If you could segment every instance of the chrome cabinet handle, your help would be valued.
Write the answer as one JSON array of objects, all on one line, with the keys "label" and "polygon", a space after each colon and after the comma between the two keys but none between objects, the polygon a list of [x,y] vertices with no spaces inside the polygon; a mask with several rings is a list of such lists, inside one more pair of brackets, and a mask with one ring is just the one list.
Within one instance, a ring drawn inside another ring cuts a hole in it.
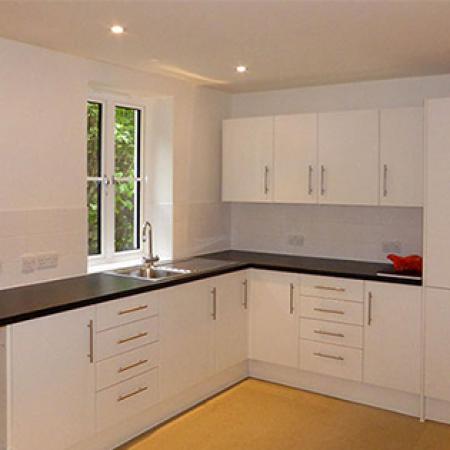
[{"label": "chrome cabinet handle", "polygon": [[117,401],[120,402],[134,396],[139,394],[149,389],[148,388],[147,386],[144,386],[128,394],[122,395],[117,398]]},{"label": "chrome cabinet handle", "polygon": [[148,305],[139,305],[141,306],[136,306],[136,307],[124,310],[122,310],[117,313],[118,315],[122,315],[135,312],[142,310],[144,310],[148,308]]},{"label": "chrome cabinet handle", "polygon": [[124,367],[119,367],[118,372],[118,373],[122,373],[126,371],[142,365],[148,363],[148,359],[143,359],[145,360],[140,360],[137,362]]},{"label": "chrome cabinet handle", "polygon": [[313,192],[312,181],[313,168],[312,165],[309,165],[308,170],[308,194],[311,195],[312,195]]},{"label": "chrome cabinet handle", "polygon": [[269,167],[266,165],[264,169],[264,193],[267,194],[269,193],[269,185],[268,181],[269,171]]},{"label": "chrome cabinet handle", "polygon": [[211,315],[214,321],[215,320],[217,319],[217,290],[215,286],[211,291],[213,302],[213,311]]},{"label": "chrome cabinet handle", "polygon": [[325,169],[324,165],[321,165],[321,194],[322,196],[325,195],[325,187],[324,183],[325,173]]},{"label": "chrome cabinet handle", "polygon": [[314,312],[315,311],[326,313],[337,314],[344,315],[345,313],[344,311],[340,310],[331,309],[323,308],[314,308]]},{"label": "chrome cabinet handle", "polygon": [[383,196],[386,197],[388,193],[387,184],[388,167],[387,164],[384,164],[383,169]]},{"label": "chrome cabinet handle", "polygon": [[130,341],[144,337],[148,335],[148,333],[146,332],[142,332],[133,336],[126,338],[121,339],[117,341],[118,344],[122,344]]},{"label": "chrome cabinet handle", "polygon": [[243,309],[248,309],[248,280],[244,280],[246,281],[243,281],[244,291],[244,299],[242,305],[245,308]]},{"label": "chrome cabinet handle", "polygon": [[290,283],[290,314],[292,315],[294,312],[294,284],[292,283]]},{"label": "chrome cabinet handle", "polygon": [[368,296],[368,321],[367,323],[369,327],[372,323],[372,299],[373,297],[372,292],[369,291]]},{"label": "chrome cabinet handle", "polygon": [[94,331],[93,320],[90,320],[87,326],[89,329],[89,351],[88,355],[87,355],[91,364],[94,362]]},{"label": "chrome cabinet handle", "polygon": [[325,354],[320,352],[316,352],[312,354],[315,356],[325,358],[342,361],[345,359],[341,356],[337,356],[328,354]]},{"label": "chrome cabinet handle", "polygon": [[343,333],[339,333],[331,332],[320,330],[313,330],[314,333],[317,334],[330,336],[334,337],[338,337],[343,338],[345,337]]},{"label": "chrome cabinet handle", "polygon": [[315,289],[324,290],[325,290],[341,292],[345,292],[347,290],[344,288],[333,287],[329,286],[318,285],[314,286]]}]

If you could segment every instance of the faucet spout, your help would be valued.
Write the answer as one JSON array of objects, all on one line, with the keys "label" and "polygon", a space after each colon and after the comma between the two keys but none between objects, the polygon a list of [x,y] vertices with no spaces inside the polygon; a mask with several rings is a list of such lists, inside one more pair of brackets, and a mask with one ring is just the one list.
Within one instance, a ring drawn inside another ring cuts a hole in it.
[{"label": "faucet spout", "polygon": [[143,260],[145,264],[152,265],[158,261],[159,261],[159,257],[153,254],[153,232],[151,223],[149,221],[145,221],[142,228],[142,242],[147,244],[147,254],[144,253]]}]

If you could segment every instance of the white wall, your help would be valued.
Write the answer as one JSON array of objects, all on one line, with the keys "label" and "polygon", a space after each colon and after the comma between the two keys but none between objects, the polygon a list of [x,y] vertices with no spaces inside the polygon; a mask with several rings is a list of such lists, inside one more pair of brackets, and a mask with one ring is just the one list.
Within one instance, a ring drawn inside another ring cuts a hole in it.
[{"label": "white wall", "polygon": [[[398,208],[288,205],[234,204],[231,208],[232,248],[319,256],[340,257],[375,260],[385,260],[385,255],[382,251],[382,241],[400,241],[403,253],[422,253],[422,209]],[[355,83],[232,95],[231,117],[241,117],[372,108],[386,108],[423,105],[424,99],[429,98],[450,96],[450,75]],[[289,234],[304,234],[305,240],[303,247],[288,245]]]},{"label": "white wall", "polygon": [[[229,95],[198,87],[190,83],[158,75],[152,75],[79,58],[0,38],[0,168],[0,288],[9,286],[84,273],[86,269],[86,222],[85,189],[86,162],[85,147],[85,104],[89,91],[96,90],[138,96],[150,105],[157,98],[170,98],[172,116],[166,136],[172,146],[173,173],[168,174],[172,186],[167,197],[154,200],[168,215],[168,222],[159,220],[156,227],[156,242],[160,230],[164,235],[163,240],[167,241],[167,229],[171,229],[172,253],[177,256],[205,250],[218,250],[229,247],[228,208],[220,203],[217,173],[220,167],[220,141],[221,119],[229,114]],[[59,268],[22,274],[20,259],[24,253],[56,250],[60,256]],[[203,160],[212,166],[214,175],[198,167]]]}]

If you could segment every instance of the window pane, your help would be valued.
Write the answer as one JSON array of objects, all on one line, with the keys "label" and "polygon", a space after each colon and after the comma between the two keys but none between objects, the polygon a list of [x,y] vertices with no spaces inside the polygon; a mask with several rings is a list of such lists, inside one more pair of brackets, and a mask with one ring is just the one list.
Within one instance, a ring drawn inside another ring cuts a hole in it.
[{"label": "window pane", "polygon": [[87,175],[90,177],[97,177],[101,176],[101,150],[102,106],[100,103],[88,102],[87,109]]},{"label": "window pane", "polygon": [[140,177],[140,172],[139,166],[140,162],[140,110],[121,106],[116,106],[115,111],[115,177]]},{"label": "window pane", "polygon": [[139,233],[140,225],[140,182],[128,181],[130,182],[116,182],[115,187],[115,252],[134,250],[139,249],[140,245]]},{"label": "window pane", "polygon": [[87,196],[88,218],[88,254],[91,255],[101,254],[101,183],[96,181],[88,181],[87,186]]}]

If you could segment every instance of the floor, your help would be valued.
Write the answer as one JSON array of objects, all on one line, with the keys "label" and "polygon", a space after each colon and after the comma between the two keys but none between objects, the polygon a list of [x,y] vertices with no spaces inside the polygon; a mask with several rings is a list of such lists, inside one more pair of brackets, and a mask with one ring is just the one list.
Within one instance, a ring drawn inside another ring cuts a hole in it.
[{"label": "floor", "polygon": [[278,385],[250,379],[243,382],[160,427],[123,446],[121,450],[315,450],[450,450],[450,426],[432,422],[420,423],[417,419],[383,410],[339,400]]}]

